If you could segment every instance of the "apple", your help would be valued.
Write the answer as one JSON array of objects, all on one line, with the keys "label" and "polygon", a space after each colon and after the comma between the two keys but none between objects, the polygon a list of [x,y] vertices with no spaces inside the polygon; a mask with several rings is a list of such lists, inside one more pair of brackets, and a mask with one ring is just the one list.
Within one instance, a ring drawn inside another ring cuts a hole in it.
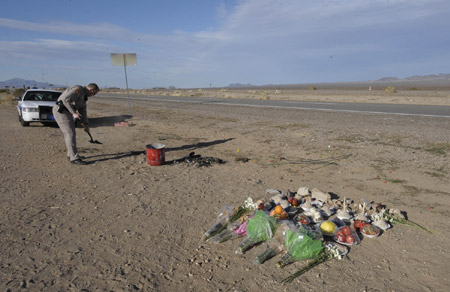
[{"label": "apple", "polygon": [[348,244],[354,244],[355,242],[355,237],[352,235],[348,235],[347,237],[346,235],[346,240],[344,241]]},{"label": "apple", "polygon": [[346,242],[346,237],[345,235],[341,233],[342,234],[337,234],[336,236],[336,240],[339,242]]},{"label": "apple", "polygon": [[346,226],[341,229],[341,230],[343,234],[347,236],[347,235],[351,235],[352,233],[351,229],[349,228],[351,227]]}]

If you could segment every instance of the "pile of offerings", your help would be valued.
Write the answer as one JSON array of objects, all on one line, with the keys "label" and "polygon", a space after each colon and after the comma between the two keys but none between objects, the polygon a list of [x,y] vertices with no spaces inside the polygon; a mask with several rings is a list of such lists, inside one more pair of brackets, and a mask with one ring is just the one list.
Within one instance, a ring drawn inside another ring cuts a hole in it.
[{"label": "pile of offerings", "polygon": [[341,259],[349,252],[348,246],[359,245],[361,237],[370,238],[376,238],[395,224],[405,224],[432,233],[432,231],[405,218],[404,214],[400,210],[393,208],[387,209],[384,205],[363,199],[359,203],[347,198],[340,199],[334,194],[327,193],[317,189],[310,189],[306,187],[300,187],[297,192],[283,191],[272,189],[265,190],[271,198],[267,200],[261,199],[254,202],[252,198],[248,198],[242,205],[236,208],[230,205],[224,206],[220,211],[215,222],[203,235],[204,240],[214,243],[220,243],[233,239],[241,239],[235,252],[241,255],[256,245],[263,243],[261,250],[253,261],[256,264],[261,264],[278,255],[283,254],[282,258],[277,263],[278,268],[282,268],[296,261],[310,259],[314,259],[294,274],[282,280],[283,283],[288,283],[312,268],[326,261],[334,258]]}]

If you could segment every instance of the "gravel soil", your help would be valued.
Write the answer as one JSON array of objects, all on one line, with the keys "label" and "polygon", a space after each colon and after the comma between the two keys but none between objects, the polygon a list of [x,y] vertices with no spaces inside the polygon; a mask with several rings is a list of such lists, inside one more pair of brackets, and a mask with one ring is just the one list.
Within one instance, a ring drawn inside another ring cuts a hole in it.
[{"label": "gravel soil", "polygon": [[[0,104],[1,175],[0,180],[0,291],[303,291],[446,291],[450,285],[449,271],[450,205],[450,120],[444,118],[324,112],[297,110],[246,108],[196,104],[132,101],[133,117],[129,118],[127,100],[93,97],[88,104],[92,136],[104,144],[91,144],[80,126],[77,130],[78,149],[88,163],[85,167],[68,163],[61,131],[56,127],[33,124],[25,128],[18,123],[15,103]],[[218,244],[202,241],[202,235],[214,222],[219,211],[226,203],[239,207],[248,197],[269,199],[266,189],[297,191],[302,186],[314,188],[359,202],[363,198],[405,211],[409,219],[436,231],[432,234],[403,225],[395,225],[373,240],[364,238],[341,260],[332,260],[320,265],[288,284],[281,284],[281,280],[304,266],[308,261],[298,261],[279,270],[275,265],[280,255],[259,266],[251,263],[262,247],[255,247],[243,255],[234,254],[240,239]],[[166,166],[147,165],[146,145],[156,142],[166,144]],[[173,162],[191,153],[222,159],[227,163],[205,167]],[[114,123],[126,120],[131,124],[127,127],[115,127]]]}]

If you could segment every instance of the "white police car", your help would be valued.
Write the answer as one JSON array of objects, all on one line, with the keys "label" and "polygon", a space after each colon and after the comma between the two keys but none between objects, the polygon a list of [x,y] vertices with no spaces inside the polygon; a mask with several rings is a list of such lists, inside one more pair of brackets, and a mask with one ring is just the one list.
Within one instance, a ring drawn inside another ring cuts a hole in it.
[{"label": "white police car", "polygon": [[55,122],[55,120],[52,112],[52,108],[56,102],[59,97],[62,93],[61,91],[41,89],[28,89],[18,100],[17,110],[18,109],[19,120],[22,126],[29,126],[29,122],[40,122],[45,124]]}]

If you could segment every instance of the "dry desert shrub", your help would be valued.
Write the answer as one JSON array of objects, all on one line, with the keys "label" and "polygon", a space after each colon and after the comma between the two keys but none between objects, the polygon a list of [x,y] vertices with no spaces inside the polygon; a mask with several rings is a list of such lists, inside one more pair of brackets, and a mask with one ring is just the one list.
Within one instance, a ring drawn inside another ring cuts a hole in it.
[{"label": "dry desert shrub", "polygon": [[8,104],[6,105],[14,104],[15,100],[15,98],[11,95],[5,95],[1,94],[0,97],[0,104],[4,105]]},{"label": "dry desert shrub", "polygon": [[384,90],[385,93],[388,94],[392,94],[397,92],[395,88],[396,87],[391,86],[387,86]]},{"label": "dry desert shrub", "polygon": [[180,96],[183,94],[179,91],[175,91],[172,95],[173,96]]},{"label": "dry desert shrub", "polygon": [[13,96],[22,96],[25,92],[27,90],[20,88],[16,89],[13,91]]},{"label": "dry desert shrub", "polygon": [[317,90],[317,87],[313,86],[309,86],[308,88],[307,86],[307,90]]}]

